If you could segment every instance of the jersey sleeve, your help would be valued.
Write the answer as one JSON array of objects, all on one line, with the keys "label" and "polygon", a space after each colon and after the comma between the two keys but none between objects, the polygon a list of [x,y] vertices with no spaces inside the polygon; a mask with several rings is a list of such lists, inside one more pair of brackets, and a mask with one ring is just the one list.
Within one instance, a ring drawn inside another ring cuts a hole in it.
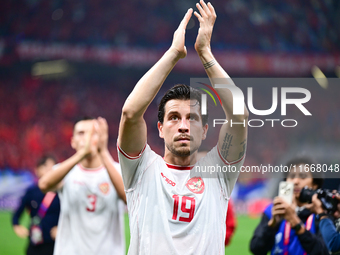
[{"label": "jersey sleeve", "polygon": [[206,177],[216,178],[217,179],[222,191],[225,198],[228,199],[231,197],[231,194],[236,182],[240,172],[240,169],[243,164],[245,159],[245,154],[240,159],[230,162],[223,158],[219,151],[218,146],[215,146],[206,156],[202,158],[203,163],[207,168],[205,169],[213,169],[208,172]]},{"label": "jersey sleeve", "polygon": [[155,152],[153,152],[147,143],[144,148],[138,156],[134,157],[130,156],[126,153],[117,145],[118,149],[118,154],[124,185],[127,192],[135,187],[140,181],[143,175],[144,171],[146,171],[149,165],[156,159],[157,155]]}]

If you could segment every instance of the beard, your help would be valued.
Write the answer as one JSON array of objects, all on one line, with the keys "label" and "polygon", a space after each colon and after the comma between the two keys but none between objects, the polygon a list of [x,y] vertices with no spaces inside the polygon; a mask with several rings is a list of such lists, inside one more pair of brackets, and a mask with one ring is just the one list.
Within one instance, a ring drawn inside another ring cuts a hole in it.
[{"label": "beard", "polygon": [[187,157],[194,153],[194,152],[198,150],[199,146],[200,145],[197,145],[193,147],[191,145],[189,146],[187,145],[175,147],[175,143],[170,144],[166,143],[165,144],[166,146],[169,151],[174,155],[180,157]]}]

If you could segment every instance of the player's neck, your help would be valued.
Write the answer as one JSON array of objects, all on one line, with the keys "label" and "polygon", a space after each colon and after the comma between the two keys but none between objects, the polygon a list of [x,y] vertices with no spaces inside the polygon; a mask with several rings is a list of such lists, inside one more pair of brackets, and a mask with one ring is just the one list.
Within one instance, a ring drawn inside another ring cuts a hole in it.
[{"label": "player's neck", "polygon": [[83,167],[91,169],[91,168],[95,169],[101,166],[102,164],[102,162],[99,156],[100,155],[95,155],[93,156],[89,156],[83,159],[80,163]]},{"label": "player's neck", "polygon": [[194,165],[196,162],[196,154],[184,157],[180,157],[173,154],[169,152],[164,154],[164,160],[165,162],[173,165],[184,166]]}]

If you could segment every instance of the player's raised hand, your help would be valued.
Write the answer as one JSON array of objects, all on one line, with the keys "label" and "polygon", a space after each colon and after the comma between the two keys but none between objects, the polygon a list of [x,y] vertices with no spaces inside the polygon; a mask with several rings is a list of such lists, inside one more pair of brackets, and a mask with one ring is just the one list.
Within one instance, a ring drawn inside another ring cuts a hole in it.
[{"label": "player's raised hand", "polygon": [[107,149],[108,141],[108,125],[106,119],[102,118],[103,117],[98,117],[95,124],[96,131],[98,134],[98,150],[99,152],[103,151]]},{"label": "player's raised hand", "polygon": [[84,156],[86,156],[90,154],[95,150],[97,146],[95,136],[95,121],[92,121],[92,123],[89,132],[87,132],[85,136],[85,140],[83,150]]},{"label": "player's raised hand", "polygon": [[174,33],[173,39],[171,47],[173,49],[177,52],[179,57],[182,58],[186,57],[187,53],[187,51],[185,45],[185,34],[187,25],[192,15],[193,10],[190,8],[185,15],[176,31]]},{"label": "player's raised hand", "polygon": [[210,51],[211,49],[210,45],[212,33],[215,21],[217,16],[216,15],[214,8],[210,2],[207,4],[202,0],[200,0],[200,3],[197,3],[196,6],[199,12],[199,13],[195,11],[194,14],[197,18],[200,24],[200,29],[199,27],[198,33],[195,44],[195,49],[199,55],[200,54],[206,50]]}]

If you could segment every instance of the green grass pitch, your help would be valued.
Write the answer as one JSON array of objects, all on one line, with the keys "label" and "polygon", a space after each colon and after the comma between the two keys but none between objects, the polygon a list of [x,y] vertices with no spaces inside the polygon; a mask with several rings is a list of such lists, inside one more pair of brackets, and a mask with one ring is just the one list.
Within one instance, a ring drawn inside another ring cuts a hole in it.
[{"label": "green grass pitch", "polygon": [[[237,254],[244,255],[250,255],[249,248],[249,242],[255,228],[259,222],[260,218],[250,218],[246,216],[237,216],[237,226],[236,231],[232,239],[231,243],[226,249],[226,254],[231,255]],[[25,255],[25,248],[27,244],[27,240],[19,239],[14,233],[12,229],[11,222],[11,213],[4,211],[0,211],[0,255]],[[128,218],[125,214],[125,221],[126,247],[128,247],[130,235],[129,231],[128,222]],[[23,215],[21,222],[22,224],[27,226],[29,223],[29,219],[27,215]]]}]

